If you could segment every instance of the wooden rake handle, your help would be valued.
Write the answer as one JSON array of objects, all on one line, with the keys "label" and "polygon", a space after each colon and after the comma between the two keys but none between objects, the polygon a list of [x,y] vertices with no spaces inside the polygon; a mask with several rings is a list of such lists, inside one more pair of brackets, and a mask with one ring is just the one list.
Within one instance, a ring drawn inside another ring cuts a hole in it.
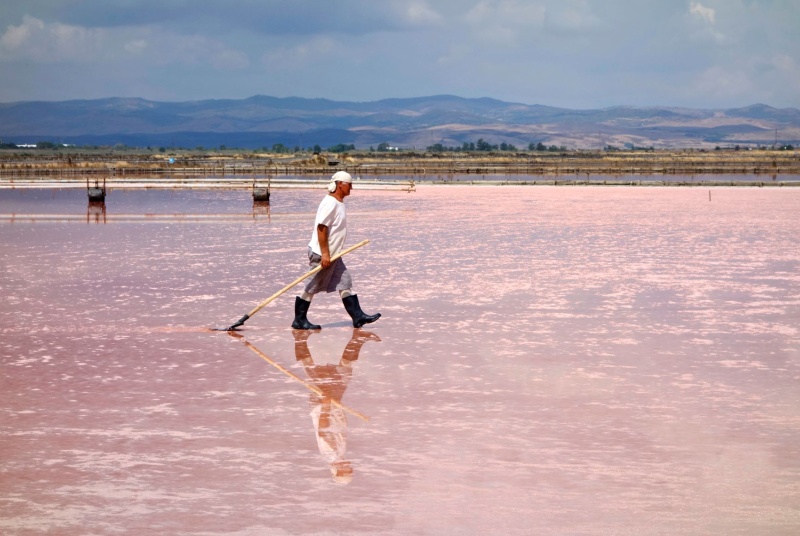
[{"label": "wooden rake handle", "polygon": [[[248,313],[248,317],[252,316],[269,303],[286,292],[305,279],[311,276],[321,270],[323,266],[319,265],[290,283],[255,307],[255,308]],[[331,258],[331,264],[343,256],[369,243],[369,240],[365,240],[344,250]]]},{"label": "wooden rake handle", "polygon": [[[268,298],[264,300],[230,327],[226,331],[230,331],[241,325],[265,306],[286,292],[305,279],[322,270],[321,264],[296,279]],[[369,243],[369,240],[365,240],[355,245],[350,247],[335,255],[331,259],[332,263],[347,254]]]}]

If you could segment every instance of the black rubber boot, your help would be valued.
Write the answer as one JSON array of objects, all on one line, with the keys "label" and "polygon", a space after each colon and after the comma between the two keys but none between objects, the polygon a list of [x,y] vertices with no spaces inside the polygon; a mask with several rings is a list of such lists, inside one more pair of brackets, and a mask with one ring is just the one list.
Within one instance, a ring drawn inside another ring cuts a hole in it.
[{"label": "black rubber boot", "polygon": [[307,313],[310,306],[311,302],[304,300],[298,296],[295,302],[295,317],[292,326],[293,329],[312,330],[316,330],[321,329],[321,326],[310,323],[307,318]]},{"label": "black rubber boot", "polygon": [[357,295],[354,294],[342,299],[345,308],[352,319],[354,327],[359,328],[365,324],[374,322],[381,317],[380,313],[372,315],[368,315],[363,312],[360,307]]}]

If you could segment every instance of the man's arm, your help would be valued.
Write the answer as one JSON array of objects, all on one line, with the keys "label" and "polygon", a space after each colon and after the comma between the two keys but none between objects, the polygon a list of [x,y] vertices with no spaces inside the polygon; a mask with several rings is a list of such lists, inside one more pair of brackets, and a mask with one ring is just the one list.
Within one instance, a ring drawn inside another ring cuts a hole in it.
[{"label": "man's arm", "polygon": [[321,264],[323,268],[327,268],[331,265],[329,247],[328,238],[329,230],[327,226],[323,224],[317,224],[317,231],[321,254]]}]

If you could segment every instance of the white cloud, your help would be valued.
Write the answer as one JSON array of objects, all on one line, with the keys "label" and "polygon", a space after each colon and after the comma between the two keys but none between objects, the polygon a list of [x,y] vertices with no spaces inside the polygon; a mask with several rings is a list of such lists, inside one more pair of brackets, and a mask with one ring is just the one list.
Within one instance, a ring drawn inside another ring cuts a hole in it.
[{"label": "white cloud", "polygon": [[40,20],[28,16],[24,16],[23,23],[18,26],[8,26],[7,30],[0,38],[0,45],[4,50],[11,51],[24,47],[26,43],[30,41],[32,35],[41,32],[44,28],[44,23]]},{"label": "white cloud", "polygon": [[[800,2],[789,0],[483,0],[342,0],[338,2],[257,0],[239,2],[174,0],[127,0],[118,3],[101,0],[30,0],[0,2],[0,100],[25,98],[123,94],[179,100],[185,97],[232,98],[260,93],[360,100],[444,93],[585,108],[615,104],[738,105],[760,102],[778,106],[798,106],[800,32],[796,31]],[[343,73],[359,83],[332,86],[327,82]],[[236,84],[226,76],[213,76],[221,69],[237,69]]]},{"label": "white cloud", "polygon": [[585,30],[597,25],[600,19],[594,14],[590,3],[586,0],[582,0],[574,2],[562,2],[547,10],[547,23],[555,29],[575,31]]},{"label": "white cloud", "polygon": [[[772,64],[780,71],[788,75],[792,78],[800,82],[800,68],[796,60],[790,56],[785,54],[779,54],[772,59]],[[800,89],[800,83],[799,83],[795,87]]]},{"label": "white cloud", "polygon": [[777,98],[783,100],[797,94],[797,88],[800,88],[800,64],[798,60],[786,54],[777,54],[768,60],[766,71],[760,80],[760,85],[767,88],[763,101],[770,102]]},{"label": "white cloud", "polygon": [[698,2],[692,1],[690,5],[690,13],[694,16],[698,17],[710,25],[714,25],[716,22],[716,14],[715,9],[704,6]]},{"label": "white cloud", "polygon": [[437,64],[443,65],[454,64],[456,66],[469,59],[470,49],[467,45],[463,44],[452,44],[446,48],[443,54],[439,55],[437,58]]},{"label": "white cloud", "polygon": [[228,48],[224,48],[209,55],[209,63],[214,67],[218,69],[231,70],[242,70],[248,68],[250,65],[249,57],[244,53],[240,51]]},{"label": "white cloud", "polygon": [[717,28],[716,13],[715,9],[705,6],[697,2],[692,1],[690,4],[689,11],[690,15],[696,20],[704,26],[704,34],[711,37],[714,41],[721,42],[725,40],[725,35]]},{"label": "white cloud", "polygon": [[437,24],[443,21],[443,17],[425,2],[413,2],[405,8],[405,18],[410,22],[414,24],[421,24],[425,25],[432,24]]},{"label": "white cloud", "polygon": [[541,30],[545,19],[545,7],[536,3],[522,2],[514,0],[493,1],[485,0],[478,3],[464,15],[464,20],[470,28],[473,36],[483,42],[509,46],[515,45],[529,33],[535,33]]},{"label": "white cloud", "polygon": [[475,25],[483,24],[519,28],[541,27],[544,21],[545,7],[537,2],[523,2],[515,0],[505,0],[501,1],[491,0],[483,0],[477,4],[466,13],[465,20],[469,23]]},{"label": "white cloud", "polygon": [[472,35],[485,43],[506,46],[516,46],[526,43],[546,44],[550,38],[558,38],[571,39],[573,35],[598,27],[602,19],[595,14],[591,0],[562,0],[558,1],[546,0],[533,1],[513,0],[480,0],[464,16],[464,20]]},{"label": "white cloud", "polygon": [[263,63],[271,69],[284,70],[300,70],[306,68],[310,65],[344,52],[341,46],[331,37],[320,36],[292,45],[284,45],[269,49],[262,56]]},{"label": "white cloud", "polygon": [[62,61],[88,61],[104,54],[107,48],[100,46],[109,35],[108,30],[92,29],[58,23],[47,23],[33,17],[25,16],[21,24],[17,26],[9,26],[0,39],[0,57],[10,59],[24,59],[47,63]]},{"label": "white cloud", "polygon": [[125,43],[124,48],[126,51],[134,55],[138,55],[143,53],[148,48],[148,44],[146,40],[142,39],[137,39]]},{"label": "white cloud", "polygon": [[755,88],[748,74],[744,69],[736,68],[728,68],[720,66],[712,66],[700,73],[695,80],[693,91],[704,96],[707,101],[730,102],[735,102],[739,99],[753,92]]},{"label": "white cloud", "polygon": [[71,63],[120,62],[136,60],[145,61],[154,65],[177,64],[199,64],[206,63],[216,68],[241,69],[250,65],[247,55],[214,39],[198,35],[180,35],[155,27],[91,28],[60,23],[48,23],[26,15],[19,26],[9,26],[0,38],[0,60],[22,60],[48,64],[64,62]]}]

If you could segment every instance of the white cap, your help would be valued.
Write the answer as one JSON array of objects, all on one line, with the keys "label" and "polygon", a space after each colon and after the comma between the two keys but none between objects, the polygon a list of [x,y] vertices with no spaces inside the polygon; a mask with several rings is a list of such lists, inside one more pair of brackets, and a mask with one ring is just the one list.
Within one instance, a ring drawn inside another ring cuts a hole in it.
[{"label": "white cap", "polygon": [[350,174],[344,171],[338,171],[331,177],[331,181],[335,182],[339,182],[352,183],[352,178]]}]

